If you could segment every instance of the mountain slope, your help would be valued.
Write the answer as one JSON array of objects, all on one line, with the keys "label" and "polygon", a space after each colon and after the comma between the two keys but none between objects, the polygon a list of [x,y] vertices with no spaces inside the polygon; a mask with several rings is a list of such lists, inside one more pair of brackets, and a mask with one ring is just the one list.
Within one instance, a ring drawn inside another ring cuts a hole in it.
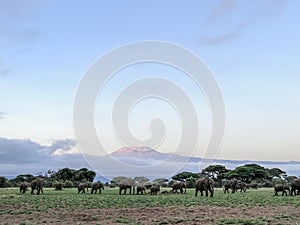
[{"label": "mountain slope", "polygon": [[128,147],[124,147],[110,154],[112,156],[118,158],[128,158],[143,159],[156,160],[160,160],[158,161],[164,160],[169,157],[169,154],[159,152],[151,148],[144,146],[132,146]]}]

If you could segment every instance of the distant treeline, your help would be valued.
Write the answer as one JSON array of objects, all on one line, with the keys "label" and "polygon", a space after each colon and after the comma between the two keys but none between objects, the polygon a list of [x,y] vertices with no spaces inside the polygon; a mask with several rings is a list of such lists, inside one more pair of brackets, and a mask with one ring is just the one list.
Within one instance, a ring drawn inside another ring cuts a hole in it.
[{"label": "distant treeline", "polygon": [[[185,172],[181,172],[171,177],[171,179],[163,178],[157,178],[152,181],[145,177],[140,176],[133,179],[138,183],[158,183],[164,187],[170,187],[176,181],[185,181],[188,188],[194,187],[195,182],[198,178],[207,177],[214,179],[216,187],[221,187],[224,180],[237,179],[248,184],[253,188],[262,187],[273,187],[275,182],[289,182],[298,177],[292,176],[288,176],[285,171],[278,168],[265,168],[257,164],[247,164],[231,170],[222,165],[211,165],[204,169],[199,173]],[[12,179],[8,179],[0,175],[0,187],[17,187],[22,183],[28,183],[37,178],[42,178],[44,181],[44,187],[55,187],[59,186],[65,188],[77,187],[78,184],[83,182],[90,183],[94,181],[96,174],[94,171],[84,168],[77,170],[68,168],[64,168],[57,171],[49,170],[47,173],[36,176],[29,174],[21,174]],[[117,186],[118,180],[125,177],[117,177],[105,184],[112,187]]]}]

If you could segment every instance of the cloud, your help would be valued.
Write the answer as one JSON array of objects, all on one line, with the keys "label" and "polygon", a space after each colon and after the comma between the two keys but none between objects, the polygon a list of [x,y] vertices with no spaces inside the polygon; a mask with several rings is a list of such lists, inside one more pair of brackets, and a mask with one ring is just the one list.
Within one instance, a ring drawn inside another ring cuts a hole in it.
[{"label": "cloud", "polygon": [[5,114],[2,112],[0,112],[0,119],[5,119],[5,117],[3,115]]},{"label": "cloud", "polygon": [[31,17],[35,14],[46,1],[34,0],[25,0],[27,1],[19,0],[9,0],[5,1],[0,1],[0,16],[2,20],[6,19],[7,20],[25,20]]},{"label": "cloud", "polygon": [[236,32],[228,32],[230,33],[225,33],[214,37],[208,36],[203,36],[199,38],[199,42],[200,44],[209,45],[218,45],[223,43],[228,42],[235,39],[239,37],[240,34]]},{"label": "cloud", "polygon": [[71,139],[65,139],[63,140],[54,140],[52,144],[50,145],[52,146],[47,147],[47,151],[48,150],[50,154],[54,153],[59,150],[61,150],[65,152],[69,151],[70,150],[74,147],[76,146],[76,141]]},{"label": "cloud", "polygon": [[209,14],[206,22],[208,23],[208,24],[217,20],[229,14],[229,13],[233,11],[237,3],[237,0],[224,0],[220,2]]},{"label": "cloud", "polygon": [[0,36],[1,36],[10,41],[10,42],[17,43],[29,42],[33,42],[37,41],[41,36],[42,38],[42,34],[41,30],[37,29],[27,28],[14,28],[0,27]]},{"label": "cloud", "polygon": [[42,161],[46,161],[51,158],[52,153],[58,150],[62,150],[67,151],[76,145],[75,141],[70,139],[60,140],[55,141],[49,146],[42,145],[38,143],[34,142],[29,139],[24,139],[22,140],[18,139],[14,139],[0,138],[0,164],[7,164],[16,163],[20,164],[33,163],[38,163]]},{"label": "cloud", "polygon": [[39,29],[28,27],[28,23],[34,20],[37,13],[42,10],[42,6],[45,5],[46,1],[30,0],[26,1],[18,0],[11,0],[7,1],[0,1],[0,19],[2,22],[0,28],[0,35],[2,42],[7,40],[15,44],[18,43],[33,42],[39,39],[42,35],[42,31]]},{"label": "cloud", "polygon": [[[49,169],[56,170],[66,167],[73,168],[77,169],[85,167],[89,168],[88,164],[84,160],[83,156],[78,153],[68,153],[76,144],[75,140],[68,139],[58,140],[54,140],[51,145],[47,146],[33,141],[29,139],[9,139],[0,137],[0,174],[6,176],[13,176],[24,173],[36,174],[40,172],[45,172]],[[56,151],[60,151],[60,154],[55,154]]]},{"label": "cloud", "polygon": [[13,73],[13,69],[8,67],[4,68],[1,68],[0,72],[0,76],[5,76],[10,74]]},{"label": "cloud", "polygon": [[[76,144],[75,140],[69,139],[55,140],[48,146],[40,144],[29,139],[9,139],[1,137],[0,140],[0,175],[9,176],[14,176],[26,173],[33,174],[44,173],[50,169],[55,170],[67,167],[77,169],[85,167],[93,170],[104,177],[110,179],[114,177],[122,175],[131,177],[140,176],[145,176],[152,179],[159,177],[164,177],[168,178],[177,173],[182,171],[199,172],[199,168],[201,160],[194,158],[194,160],[186,160],[190,158],[182,156],[171,158],[167,161],[163,161],[151,158],[143,159],[124,158],[123,161],[107,156],[85,155],[78,153],[69,153],[69,150],[73,148]],[[217,160],[212,163],[223,165],[230,169],[249,163],[256,163],[268,168],[272,168],[276,167],[284,170],[290,175],[300,175],[300,162],[271,162],[228,160]],[[65,154],[53,154],[58,150],[63,151]],[[93,164],[98,168],[91,168]],[[126,165],[132,165],[128,168]]]},{"label": "cloud", "polygon": [[[208,29],[212,26],[216,26],[221,28],[215,35],[209,34],[204,34],[199,37],[198,42],[203,45],[210,45],[210,46],[222,44],[232,41],[241,37],[247,30],[247,28],[252,27],[258,24],[259,26],[264,25],[269,21],[278,16],[284,11],[285,6],[288,2],[285,0],[275,0],[252,2],[248,2],[244,1],[241,5],[241,1],[231,0],[223,0],[210,12],[206,21],[205,25]],[[233,20],[234,16],[238,16],[240,17]],[[229,27],[226,29],[227,25]]]},{"label": "cloud", "polygon": [[0,76],[5,76],[9,75],[13,73],[13,69],[9,67],[6,67],[2,65],[1,64],[0,62]]}]

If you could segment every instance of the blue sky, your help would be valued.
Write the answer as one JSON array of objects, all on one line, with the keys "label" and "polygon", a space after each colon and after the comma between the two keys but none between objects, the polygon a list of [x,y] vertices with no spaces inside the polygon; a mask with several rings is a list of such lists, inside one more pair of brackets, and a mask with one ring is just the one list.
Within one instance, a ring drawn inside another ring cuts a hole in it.
[{"label": "blue sky", "polygon": [[[110,50],[126,43],[144,40],[160,40],[175,43],[196,53],[208,66],[214,74],[222,91],[226,108],[226,135],[218,158],[286,161],[295,160],[300,161],[299,147],[300,121],[300,48],[299,1],[269,0],[240,1],[236,0],[202,1],[72,1],[2,0],[0,6],[0,136],[8,140],[30,139],[42,146],[50,145],[60,140],[75,139],[72,120],[74,100],[78,86],[88,67],[98,58]],[[149,68],[141,66],[133,70],[125,70],[119,74],[126,78],[112,80],[112,84],[108,84],[103,94],[107,99],[99,99],[99,104],[95,107],[97,128],[99,132],[108,129],[107,136],[103,138],[108,152],[118,149],[118,143],[111,143],[109,122],[103,114],[108,110],[120,87],[135,79],[139,78],[139,74],[159,73],[159,66]],[[179,134],[172,134],[179,127],[176,114],[170,107],[156,101],[137,107],[131,116],[132,121],[131,128],[142,138],[147,137],[147,123],[151,118],[152,113],[166,119],[166,124],[171,126],[168,144],[160,146],[159,151],[171,152]],[[201,92],[186,78],[177,78],[181,75],[169,68],[165,70],[161,68],[163,72],[157,75],[180,82],[188,92],[201,114],[203,142],[199,146],[199,155],[206,144],[210,129],[209,124],[210,119],[209,109]],[[57,147],[58,150],[71,150],[75,144],[70,140],[70,147]],[[157,107],[158,111],[148,109],[153,104]],[[10,154],[7,150],[2,150],[2,154]]]}]

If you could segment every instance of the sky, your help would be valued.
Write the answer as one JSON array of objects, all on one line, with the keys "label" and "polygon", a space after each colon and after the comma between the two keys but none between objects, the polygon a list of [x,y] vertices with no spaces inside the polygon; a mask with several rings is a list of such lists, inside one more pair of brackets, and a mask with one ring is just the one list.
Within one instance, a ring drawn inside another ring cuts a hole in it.
[{"label": "sky", "polygon": [[[38,160],[40,154],[57,155],[78,152],[73,123],[73,109],[75,97],[80,83],[88,69],[96,60],[111,50],[128,43],[146,40],[156,40],[174,43],[192,51],[206,64],[213,74],[222,92],[225,104],[226,116],[226,127],[224,139],[216,158],[223,159],[241,159],[275,161],[300,161],[300,116],[300,24],[300,2],[296,0],[264,0],[242,1],[234,0],[190,1],[75,1],[1,0],[0,5],[0,146],[1,164],[7,164],[6,159],[15,159],[8,165],[15,169],[18,164]],[[135,80],[151,76],[160,77],[176,83],[187,93],[194,105],[199,116],[200,137],[195,156],[203,156],[210,136],[212,119],[209,105],[204,94],[183,72],[165,65],[145,63],[133,65],[118,72],[107,83],[98,97],[95,107],[95,125],[99,138],[108,154],[123,146],[116,139],[111,119],[111,110],[116,99],[122,90]],[[133,135],[140,139],[147,139],[149,135],[149,124],[153,118],[158,117],[165,121],[166,135],[163,143],[155,148],[162,152],[172,152],[179,142],[181,125],[180,116],[174,107],[161,99],[154,98],[141,101],[133,108],[128,116],[130,129]]]}]

